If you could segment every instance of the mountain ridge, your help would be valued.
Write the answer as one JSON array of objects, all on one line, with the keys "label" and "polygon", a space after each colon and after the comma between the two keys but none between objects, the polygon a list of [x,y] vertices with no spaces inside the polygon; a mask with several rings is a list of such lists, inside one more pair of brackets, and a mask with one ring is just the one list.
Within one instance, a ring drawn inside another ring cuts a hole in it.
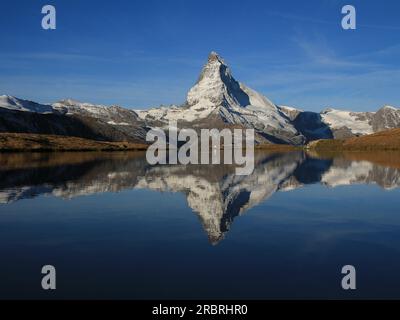
[{"label": "mountain ridge", "polygon": [[180,106],[161,107],[144,110],[128,109],[114,105],[108,106],[85,103],[70,99],[61,100],[52,104],[42,104],[6,95],[0,96],[0,132],[19,132],[70,135],[92,139],[118,141],[145,142],[146,132],[152,127],[167,127],[169,121],[178,121],[178,127],[207,128],[235,127],[255,129],[256,144],[281,144],[304,145],[313,140],[326,139],[343,139],[370,134],[384,130],[400,127],[400,109],[386,105],[374,112],[358,112],[327,108],[319,112],[304,111],[290,106],[279,106],[261,94],[235,79],[228,65],[216,52],[211,52],[206,63],[203,67],[196,83],[188,92],[186,102]]}]

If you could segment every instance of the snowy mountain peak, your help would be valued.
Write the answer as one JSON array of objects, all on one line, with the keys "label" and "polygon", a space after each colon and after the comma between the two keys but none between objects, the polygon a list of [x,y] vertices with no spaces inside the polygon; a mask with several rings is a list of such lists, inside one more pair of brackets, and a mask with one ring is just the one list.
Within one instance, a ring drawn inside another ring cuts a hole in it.
[{"label": "snowy mountain peak", "polygon": [[221,57],[216,52],[211,52],[205,65],[202,70],[199,78],[195,86],[190,89],[187,96],[187,101],[189,105],[195,105],[200,102],[206,107],[217,106],[224,103],[225,101],[234,104],[241,105],[242,101],[241,97],[236,97],[234,93],[240,93],[240,85],[232,76],[230,70]]},{"label": "snowy mountain peak", "polygon": [[150,125],[161,123],[166,123],[171,120],[193,123],[198,127],[203,126],[207,127],[211,124],[221,123],[241,126],[247,128],[255,128],[258,135],[257,141],[261,143],[268,142],[300,144],[304,142],[304,138],[296,129],[285,112],[261,94],[234,79],[230,69],[221,57],[215,52],[210,52],[207,62],[203,67],[198,80],[188,93],[185,107],[159,108],[139,112],[139,117],[144,120]]},{"label": "snowy mountain peak", "polygon": [[398,111],[399,109],[393,106],[387,105],[386,105],[382,107],[381,110],[386,110],[384,109],[388,110],[391,110]]},{"label": "snowy mountain peak", "polygon": [[0,98],[0,108],[8,109],[9,110],[29,112],[40,113],[53,113],[54,111],[52,107],[53,106],[40,104],[32,101],[20,99],[13,96],[5,95],[1,95]]},{"label": "snowy mountain peak", "polygon": [[225,64],[224,60],[221,57],[217,52],[213,51],[211,51],[208,57],[208,60],[209,62],[218,61],[223,64]]}]

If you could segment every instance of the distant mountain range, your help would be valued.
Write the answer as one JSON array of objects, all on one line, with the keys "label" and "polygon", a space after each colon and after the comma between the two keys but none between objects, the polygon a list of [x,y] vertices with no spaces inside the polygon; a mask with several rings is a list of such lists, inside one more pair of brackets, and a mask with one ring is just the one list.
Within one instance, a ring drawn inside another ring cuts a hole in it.
[{"label": "distant mountain range", "polygon": [[0,132],[16,132],[66,135],[106,141],[119,141],[144,142],[146,133],[152,127],[166,127],[169,120],[178,120],[178,127],[205,128],[255,128],[257,143],[272,143],[302,145],[313,140],[335,138],[345,138],[364,135],[400,127],[400,109],[390,106],[384,106],[376,112],[357,112],[345,111],[329,108],[319,113],[304,111],[288,106],[278,106],[261,94],[234,79],[229,68],[221,57],[216,52],[211,52],[196,84],[188,91],[186,103],[180,106],[159,107],[147,110],[131,110],[116,106],[105,106],[79,102],[69,99],[46,105],[5,95],[0,96]]},{"label": "distant mountain range", "polygon": [[43,134],[50,134],[81,137],[89,139],[107,141],[120,141],[141,142],[145,140],[146,132],[147,131],[145,123],[139,119],[137,113],[131,110],[115,106],[108,107],[99,105],[94,105],[86,103],[81,103],[71,100],[65,100],[49,105],[44,105],[10,96],[0,96],[0,132],[34,133]]}]

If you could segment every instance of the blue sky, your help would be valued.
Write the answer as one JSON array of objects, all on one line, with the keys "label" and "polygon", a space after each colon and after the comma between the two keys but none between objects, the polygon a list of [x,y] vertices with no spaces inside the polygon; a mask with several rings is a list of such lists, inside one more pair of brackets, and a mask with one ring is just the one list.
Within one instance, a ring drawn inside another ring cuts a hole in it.
[{"label": "blue sky", "polygon": [[[139,108],[184,102],[187,90],[194,84],[210,50],[216,50],[230,66],[236,79],[261,92],[276,103],[317,111],[329,106],[355,110],[375,110],[386,103],[400,107],[400,1],[315,0],[299,1],[280,0],[276,1],[210,1],[206,0],[134,1],[50,0],[46,1],[24,0],[1,0],[0,39],[0,94],[8,94],[45,103],[67,98],[102,104],[118,104],[126,107]],[[51,31],[41,29],[41,7],[46,4],[53,4],[57,10],[57,30]],[[346,4],[353,4],[357,11],[357,30],[342,30],[341,25],[341,7]]]}]

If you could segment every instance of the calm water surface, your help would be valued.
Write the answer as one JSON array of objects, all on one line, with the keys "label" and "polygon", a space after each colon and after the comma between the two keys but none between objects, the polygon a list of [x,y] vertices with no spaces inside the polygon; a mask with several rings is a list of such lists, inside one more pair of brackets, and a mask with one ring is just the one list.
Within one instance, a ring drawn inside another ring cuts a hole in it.
[{"label": "calm water surface", "polygon": [[[337,156],[299,153],[260,153],[256,154],[256,168],[251,176],[236,176],[234,166],[149,166],[142,153],[118,153],[0,154],[0,298],[249,298],[400,298],[400,156],[396,154],[348,154]],[[41,267],[46,264],[55,265],[57,272],[57,290],[49,292],[41,289]],[[341,290],[341,267],[348,264],[355,265],[357,272],[357,291]]]}]

